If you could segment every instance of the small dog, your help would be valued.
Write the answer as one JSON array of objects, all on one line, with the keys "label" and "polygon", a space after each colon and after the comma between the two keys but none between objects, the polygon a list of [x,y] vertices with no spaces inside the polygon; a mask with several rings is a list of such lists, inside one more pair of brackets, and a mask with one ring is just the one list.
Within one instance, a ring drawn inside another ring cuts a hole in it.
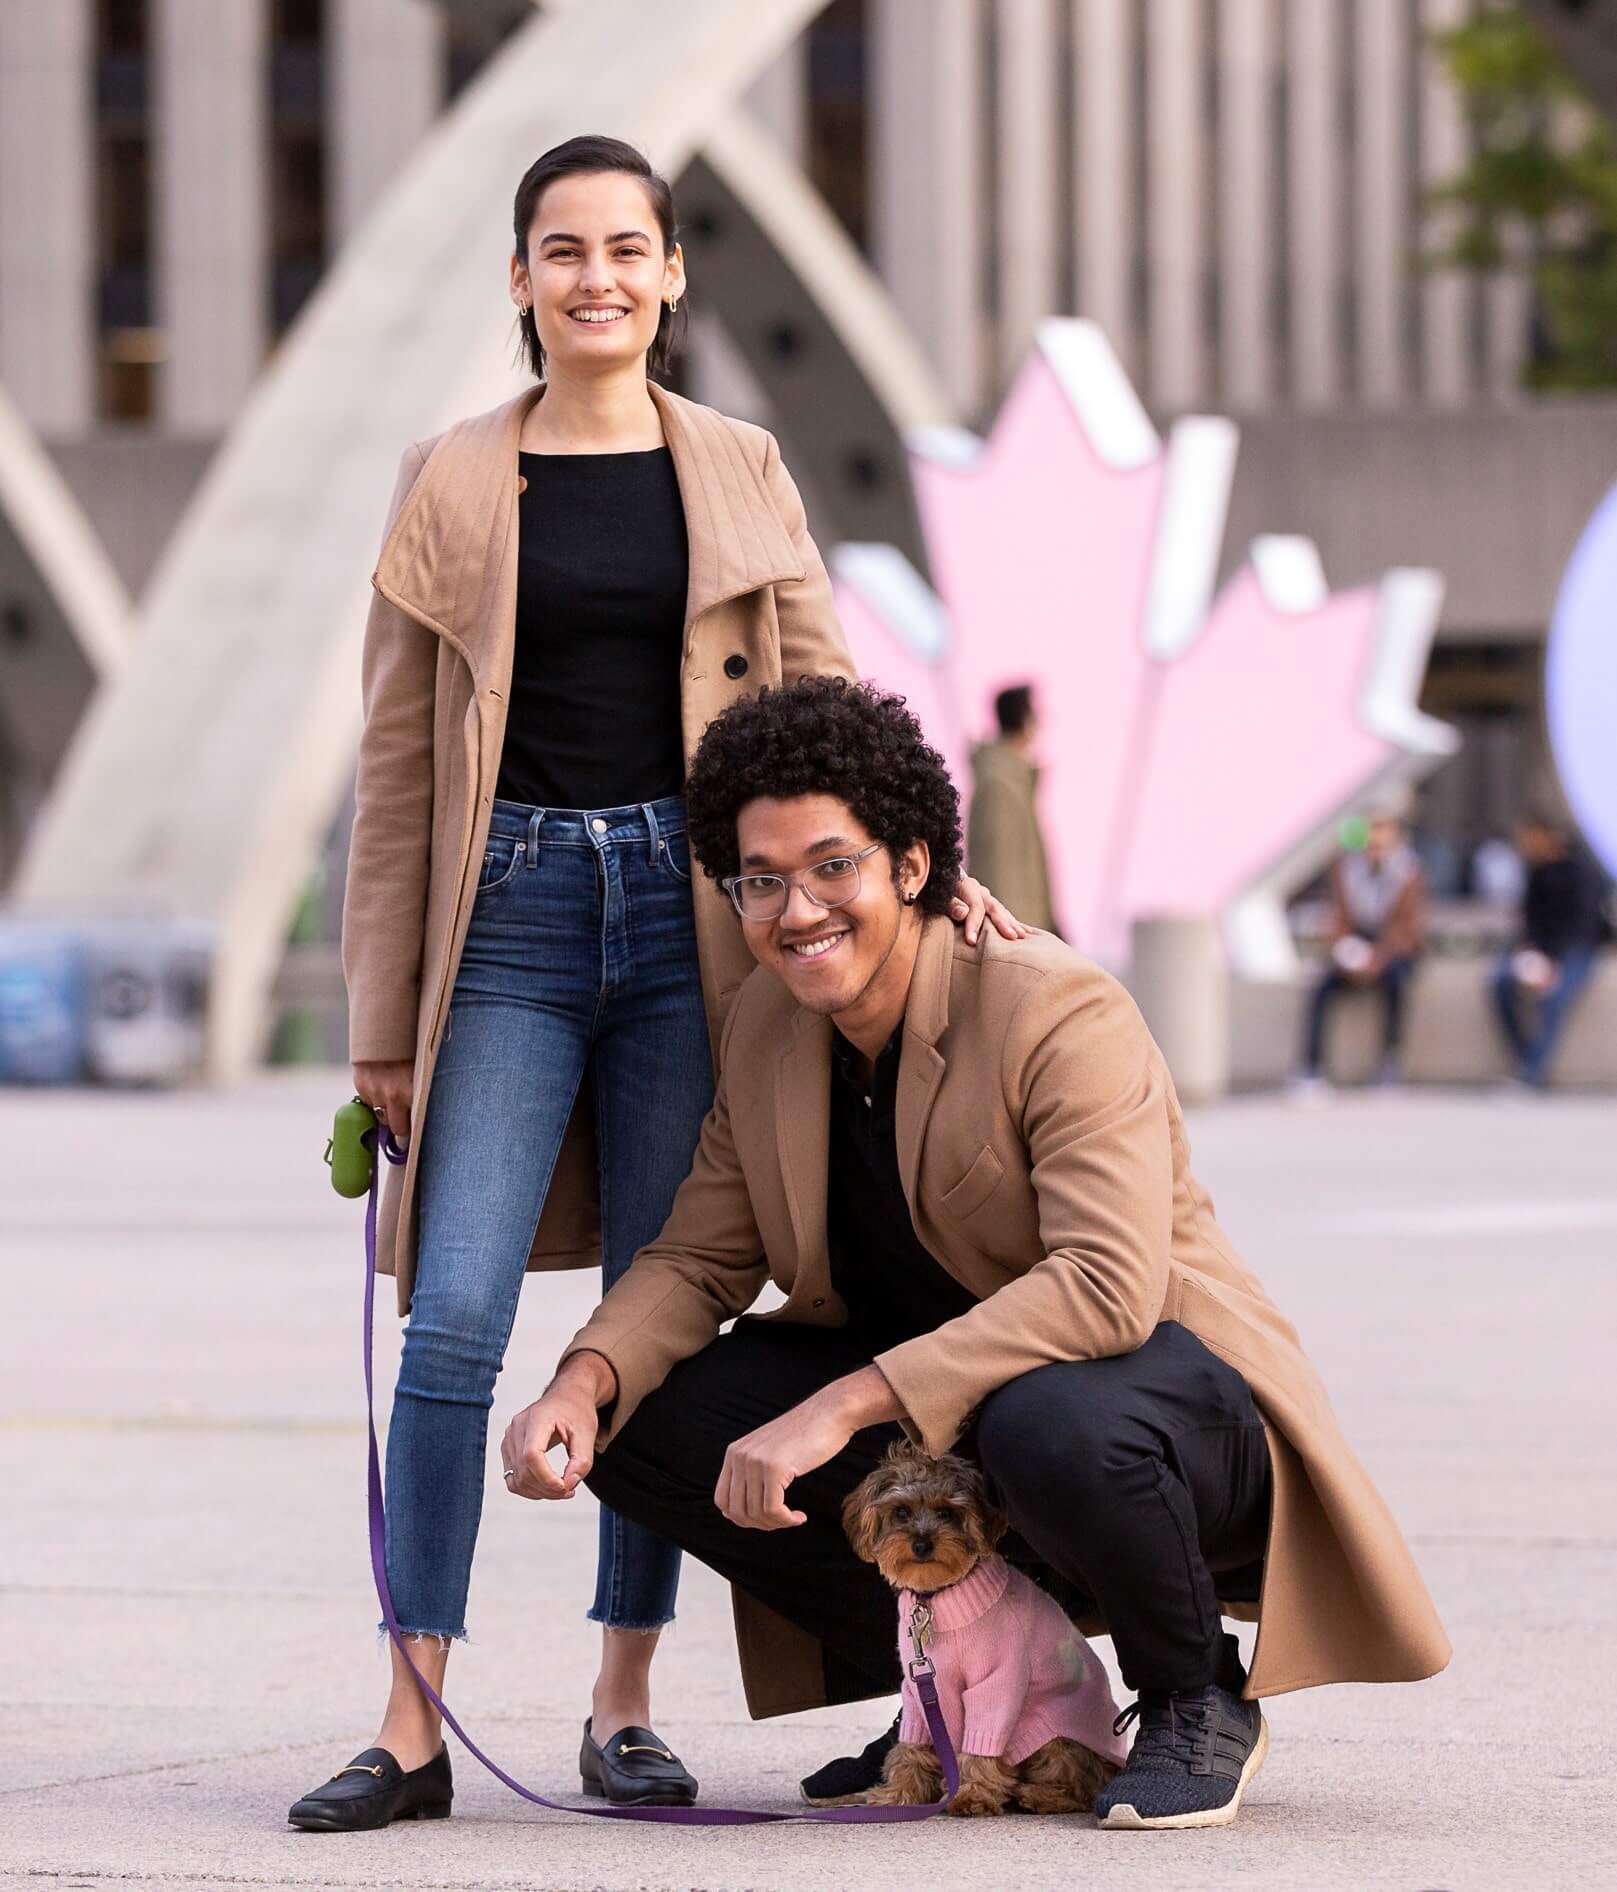
[{"label": "small dog", "polygon": [[1112,1728],[1117,1709],[1101,1664],[1054,1600],[995,1552],[1008,1523],[976,1465],[952,1455],[933,1459],[906,1441],[897,1444],[843,1504],[843,1525],[858,1556],[877,1567],[899,1596],[899,1649],[905,1672],[899,1741],[886,1758],[882,1784],[852,1799],[874,1805],[920,1805],[940,1798],[945,1783],[908,1665],[916,1655],[931,1659],[944,1720],[959,1757],[960,1786],[947,1811],[958,1816],[998,1815],[1013,1806],[1035,1814],[1086,1811],[1125,1758],[1123,1744]]}]

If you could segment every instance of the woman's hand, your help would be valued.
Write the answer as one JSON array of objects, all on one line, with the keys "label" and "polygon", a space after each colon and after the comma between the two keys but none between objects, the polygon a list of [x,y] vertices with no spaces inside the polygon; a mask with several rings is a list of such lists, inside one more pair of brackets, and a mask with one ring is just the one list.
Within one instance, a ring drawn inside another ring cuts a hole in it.
[{"label": "woman's hand", "polygon": [[1027,938],[1032,929],[1020,922],[983,884],[968,876],[962,876],[957,884],[956,893],[950,908],[950,917],[963,926],[967,943],[977,944],[984,918],[989,919],[1002,937],[1009,939]]},{"label": "woman's hand", "polygon": [[371,1108],[401,1146],[409,1141],[411,1130],[411,1114],[414,1085],[414,1060],[357,1063],[351,1067],[355,1094]]}]

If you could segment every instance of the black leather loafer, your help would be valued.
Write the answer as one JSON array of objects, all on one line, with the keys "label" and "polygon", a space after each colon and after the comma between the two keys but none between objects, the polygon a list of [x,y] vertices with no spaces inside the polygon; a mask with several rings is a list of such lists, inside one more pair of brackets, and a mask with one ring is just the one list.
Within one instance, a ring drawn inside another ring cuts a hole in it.
[{"label": "black leather loafer", "polygon": [[604,1749],[593,1740],[590,1720],[586,1720],[579,1761],[583,1793],[625,1806],[689,1806],[697,1800],[698,1784],[670,1749],[648,1728],[627,1726],[612,1737]]},{"label": "black leather loafer", "polygon": [[288,1819],[293,1826],[312,1831],[355,1831],[381,1828],[398,1819],[446,1819],[451,1813],[453,1790],[450,1760],[446,1746],[426,1765],[406,1774],[392,1753],[378,1747],[363,1751],[349,1765],[290,1807]]}]

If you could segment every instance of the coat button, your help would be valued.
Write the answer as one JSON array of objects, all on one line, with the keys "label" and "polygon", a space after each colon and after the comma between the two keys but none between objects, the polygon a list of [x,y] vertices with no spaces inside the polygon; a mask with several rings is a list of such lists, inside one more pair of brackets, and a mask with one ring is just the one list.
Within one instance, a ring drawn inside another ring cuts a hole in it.
[{"label": "coat button", "polygon": [[826,1304],[824,1297],[816,1297],[812,1302],[812,1307],[817,1309],[822,1307]]},{"label": "coat button", "polygon": [[738,654],[728,657],[724,664],[724,671],[727,677],[733,680],[738,680],[746,675],[749,667],[747,660]]}]

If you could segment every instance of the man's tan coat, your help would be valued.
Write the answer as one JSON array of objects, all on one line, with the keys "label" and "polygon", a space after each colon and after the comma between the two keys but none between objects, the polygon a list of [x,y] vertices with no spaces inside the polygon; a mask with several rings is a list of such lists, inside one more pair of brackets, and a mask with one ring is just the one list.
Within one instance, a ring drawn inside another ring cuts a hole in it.
[{"label": "man's tan coat", "polygon": [[[966,1314],[877,1357],[927,1451],[945,1453],[988,1393],[1047,1362],[1114,1356],[1139,1346],[1161,1320],[1178,1320],[1247,1379],[1266,1425],[1274,1468],[1273,1511],[1249,1694],[1267,1695],[1329,1682],[1416,1680],[1444,1667],[1450,1647],[1395,1521],[1348,1444],[1295,1331],[1230,1247],[1194,1175],[1171,1077],[1133,1002],[1113,978],[1047,934],[1007,943],[987,927],[975,949],[937,918],[926,922],[903,1023],[896,1131],[902,1180],[920,1240],[980,1302]],[[718,1097],[668,1223],[568,1347],[597,1349],[613,1364],[620,1388],[602,1444],[678,1361],[699,1351],[773,1279],[788,1298],[771,1318],[833,1327],[847,1320],[830,1280],[826,1224],[831,1028],[761,968],[744,985],[726,1023]],[[737,1593],[737,1629],[749,1701],[756,1715],[791,1712],[826,1700],[819,1646],[779,1616]]]},{"label": "man's tan coat", "polygon": [[[518,446],[522,422],[544,391],[539,387],[405,451],[377,571],[363,654],[364,723],[343,924],[352,1060],[415,1060],[410,1160],[388,1174],[378,1246],[379,1265],[396,1273],[400,1311],[408,1310],[414,1277],[416,1158],[428,1114],[433,1071],[475,894],[503,745],[516,623]],[[770,434],[652,386],[685,509],[689,543],[689,581],[681,671],[682,723],[688,758],[709,721],[736,699],[803,674],[855,674],[797,492]],[[529,1267],[593,1266],[599,1262],[598,1193],[589,1099],[580,1098],[548,1197]],[[714,1043],[728,1003],[752,965],[725,896],[701,875],[692,888],[703,985]]]}]

